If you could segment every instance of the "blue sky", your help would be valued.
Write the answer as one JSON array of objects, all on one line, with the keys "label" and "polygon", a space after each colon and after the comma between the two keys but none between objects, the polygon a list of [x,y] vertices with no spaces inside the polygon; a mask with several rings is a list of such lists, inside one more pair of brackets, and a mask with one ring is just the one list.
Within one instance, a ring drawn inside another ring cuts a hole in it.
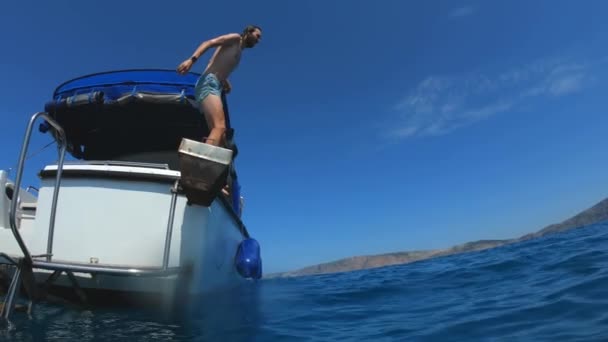
[{"label": "blue sky", "polygon": [[[608,9],[606,2],[536,1],[487,2],[483,1],[301,1],[221,2],[197,1],[174,3],[151,1],[72,1],[4,2],[0,11],[2,115],[0,154],[0,170],[15,165],[29,115],[42,109],[57,84],[75,77],[102,71],[133,68],[175,68],[203,41],[221,33],[238,32],[250,22],[263,26],[263,43],[246,54],[231,79],[233,90],[229,97],[231,117],[240,151],[237,164],[246,202],[244,220],[254,237],[261,241],[266,272],[283,271],[350,256],[418,249],[442,248],[472,240],[515,237],[569,217],[608,196],[608,164],[605,150],[608,121],[605,91],[608,72],[607,24],[603,15]],[[36,183],[35,172],[53,158],[53,149],[31,158],[26,181]],[[32,143],[32,152],[49,142],[49,137],[38,133]],[[192,70],[201,73],[209,52]]]}]

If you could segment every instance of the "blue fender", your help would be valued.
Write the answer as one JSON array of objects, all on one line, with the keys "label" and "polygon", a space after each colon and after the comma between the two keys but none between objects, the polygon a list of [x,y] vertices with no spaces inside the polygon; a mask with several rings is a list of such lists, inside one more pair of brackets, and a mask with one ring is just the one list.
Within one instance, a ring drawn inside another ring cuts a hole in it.
[{"label": "blue fender", "polygon": [[249,238],[242,240],[238,247],[235,259],[235,266],[240,275],[245,278],[261,279],[262,275],[262,263],[259,243],[254,239]]}]

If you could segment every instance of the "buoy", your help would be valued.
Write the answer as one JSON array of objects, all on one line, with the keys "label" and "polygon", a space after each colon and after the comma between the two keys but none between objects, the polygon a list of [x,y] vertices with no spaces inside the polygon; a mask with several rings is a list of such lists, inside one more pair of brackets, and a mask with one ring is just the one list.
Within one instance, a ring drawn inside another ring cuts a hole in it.
[{"label": "buoy", "polygon": [[244,240],[239,244],[235,260],[235,265],[240,275],[246,278],[260,279],[262,276],[262,262],[260,252],[260,245],[255,239],[249,238]]}]

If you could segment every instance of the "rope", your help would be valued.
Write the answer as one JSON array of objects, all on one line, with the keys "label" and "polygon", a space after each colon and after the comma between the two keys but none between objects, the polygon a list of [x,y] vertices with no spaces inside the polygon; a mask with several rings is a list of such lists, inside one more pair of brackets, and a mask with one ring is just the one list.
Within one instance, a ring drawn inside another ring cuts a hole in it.
[{"label": "rope", "polygon": [[[27,160],[40,153],[47,148],[56,142],[57,141],[53,140],[41,148],[34,152],[30,153],[31,154],[24,159]],[[15,165],[9,168],[8,168],[7,172],[10,174],[13,169],[17,168],[18,164],[17,162]]]}]

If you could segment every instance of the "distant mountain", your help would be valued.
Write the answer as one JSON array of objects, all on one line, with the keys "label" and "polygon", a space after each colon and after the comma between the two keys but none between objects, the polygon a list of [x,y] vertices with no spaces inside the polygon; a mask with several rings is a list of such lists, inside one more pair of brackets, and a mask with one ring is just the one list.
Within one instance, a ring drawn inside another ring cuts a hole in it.
[{"label": "distant mountain", "polygon": [[608,198],[607,198],[588,209],[560,223],[550,225],[537,232],[525,235],[515,240],[520,241],[525,240],[563,231],[588,225],[608,220]]},{"label": "distant mountain", "polygon": [[413,262],[427,259],[435,257],[467,252],[477,251],[485,249],[493,248],[510,243],[518,242],[539,237],[604,221],[608,221],[608,198],[607,198],[588,209],[560,223],[550,225],[534,233],[527,234],[518,238],[502,240],[482,240],[470,242],[444,249],[421,251],[400,252],[366,256],[356,256],[335,261],[306,267],[298,270],[287,272],[268,274],[264,278],[287,277],[344,272]]}]

